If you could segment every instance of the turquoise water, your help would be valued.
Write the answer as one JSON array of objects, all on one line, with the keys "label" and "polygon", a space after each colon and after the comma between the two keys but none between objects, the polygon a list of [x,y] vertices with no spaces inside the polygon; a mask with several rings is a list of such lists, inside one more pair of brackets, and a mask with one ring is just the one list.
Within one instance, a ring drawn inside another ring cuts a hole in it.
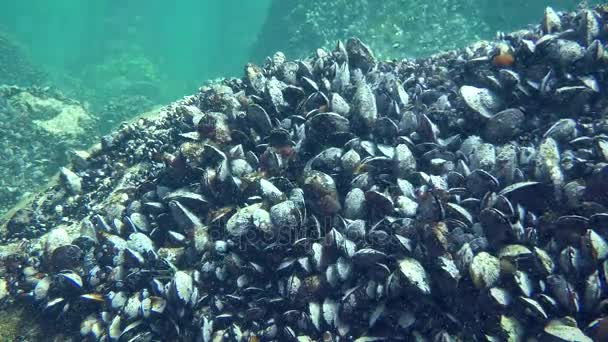
[{"label": "turquoise water", "polygon": [[243,64],[249,61],[261,63],[265,57],[277,50],[285,51],[290,58],[309,53],[320,46],[329,45],[335,39],[354,35],[361,36],[383,57],[421,56],[476,40],[491,38],[497,30],[509,30],[537,22],[537,16],[547,4],[559,9],[573,9],[578,2],[570,0],[546,1],[443,1],[429,2],[409,0],[377,1],[338,1],[316,0],[311,2],[258,0],[198,1],[186,0],[175,2],[134,0],[130,1],[109,0],[95,1],[67,0],[58,1],[24,0],[3,3],[0,7],[0,31],[11,35],[30,57],[33,65],[46,73],[48,83],[83,101],[90,102],[99,107],[122,96],[142,95],[152,104],[165,103],[192,92],[206,80],[218,77],[241,76]]},{"label": "turquoise water", "polygon": [[59,85],[68,88],[78,86],[95,89],[113,95],[112,90],[134,87],[150,87],[155,102],[171,100],[192,92],[207,79],[223,76],[239,74],[243,66],[249,59],[249,47],[257,37],[257,33],[265,20],[270,0],[245,1],[241,0],[215,1],[179,1],[170,5],[163,1],[114,1],[110,0],[98,1],[66,0],[56,1],[27,0],[3,3],[0,7],[0,27],[11,34],[29,51],[33,63],[48,70],[53,81]]}]

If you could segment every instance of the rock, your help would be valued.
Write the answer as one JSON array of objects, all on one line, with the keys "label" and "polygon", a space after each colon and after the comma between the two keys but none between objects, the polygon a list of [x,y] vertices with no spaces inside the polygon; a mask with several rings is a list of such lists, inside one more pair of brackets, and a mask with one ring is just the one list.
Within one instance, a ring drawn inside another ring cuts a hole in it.
[{"label": "rock", "polygon": [[75,170],[82,170],[87,168],[89,164],[87,160],[91,157],[90,156],[89,152],[81,150],[75,150],[73,149],[68,151],[68,155],[71,162]]},{"label": "rock", "polygon": [[80,177],[70,170],[64,167],[63,166],[60,170],[62,180],[66,188],[72,195],[76,195],[82,193],[82,182]]},{"label": "rock", "polygon": [[72,139],[87,133],[86,125],[92,125],[94,121],[93,117],[79,104],[71,104],[53,97],[46,97],[38,96],[32,92],[24,90],[10,98],[10,105],[16,108],[25,108],[33,123],[37,126],[51,134]]}]

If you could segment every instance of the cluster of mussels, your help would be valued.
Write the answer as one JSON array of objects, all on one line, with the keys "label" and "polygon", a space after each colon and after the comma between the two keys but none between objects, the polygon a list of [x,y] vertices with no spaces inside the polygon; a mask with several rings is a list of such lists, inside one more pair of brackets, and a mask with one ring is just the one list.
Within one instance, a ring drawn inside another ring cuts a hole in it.
[{"label": "cluster of mussels", "polygon": [[103,148],[74,171],[62,171],[70,203],[64,204],[63,220],[72,215],[80,219],[75,237],[68,228],[56,227],[40,245],[31,246],[22,255],[7,259],[5,280],[14,296],[32,301],[46,314],[76,325],[83,339],[101,341],[201,340],[206,341],[311,340],[510,341],[589,341],[606,337],[608,305],[608,122],[606,111],[608,12],[601,7],[560,14],[547,7],[541,24],[534,29],[499,35],[498,40],[420,60],[378,62],[369,48],[356,38],[338,44],[333,52],[319,50],[310,58],[290,62],[279,52],[262,67],[247,64],[244,78],[214,85],[167,108],[163,121],[151,119],[130,124],[102,141]]}]

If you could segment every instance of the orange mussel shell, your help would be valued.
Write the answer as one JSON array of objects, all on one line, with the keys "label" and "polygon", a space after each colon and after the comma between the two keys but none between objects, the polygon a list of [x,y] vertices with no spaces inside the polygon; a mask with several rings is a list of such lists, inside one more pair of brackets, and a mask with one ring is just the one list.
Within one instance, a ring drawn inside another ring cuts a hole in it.
[{"label": "orange mussel shell", "polygon": [[510,53],[500,53],[493,58],[493,64],[500,67],[505,67],[510,66],[514,63],[515,59],[515,57]]}]

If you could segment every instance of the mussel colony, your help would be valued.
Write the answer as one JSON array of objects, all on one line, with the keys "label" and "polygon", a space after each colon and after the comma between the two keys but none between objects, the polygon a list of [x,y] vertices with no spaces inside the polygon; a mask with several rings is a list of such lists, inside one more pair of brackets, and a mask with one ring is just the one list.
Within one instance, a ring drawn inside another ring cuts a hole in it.
[{"label": "mussel colony", "polygon": [[12,301],[30,302],[43,313],[62,322],[74,338],[98,341],[147,341],[162,340],[207,341],[310,340],[507,341],[589,341],[606,337],[608,261],[608,169],[607,66],[608,8],[599,7],[566,14],[547,8],[539,26],[509,34],[498,33],[497,40],[419,60],[378,61],[368,47],[355,37],[337,45],[334,51],[319,50],[310,58],[291,62],[278,52],[262,66],[246,65],[244,77],[215,84],[164,109],[160,116],[122,125],[120,130],[103,138],[99,150],[74,155],[71,168],[62,168],[60,183],[28,207],[18,210],[7,224],[6,243],[28,237],[17,252],[3,256],[0,287],[7,287]]}]

